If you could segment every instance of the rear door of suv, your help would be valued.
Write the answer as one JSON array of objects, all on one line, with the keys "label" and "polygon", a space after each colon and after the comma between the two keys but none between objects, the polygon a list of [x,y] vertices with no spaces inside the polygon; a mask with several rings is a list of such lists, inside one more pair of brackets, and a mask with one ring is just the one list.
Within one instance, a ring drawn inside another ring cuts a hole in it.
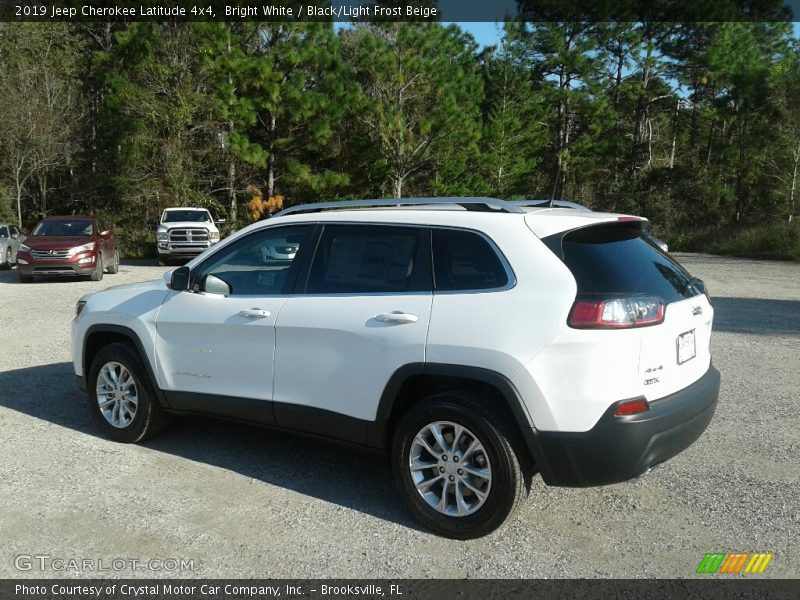
[{"label": "rear door of suv", "polygon": [[276,335],[274,411],[277,423],[282,427],[366,442],[366,422],[375,420],[378,403],[384,388],[395,370],[408,363],[422,363],[425,359],[425,344],[432,303],[432,281],[430,251],[430,230],[424,227],[342,223],[324,225],[310,268],[281,310],[276,323]]}]

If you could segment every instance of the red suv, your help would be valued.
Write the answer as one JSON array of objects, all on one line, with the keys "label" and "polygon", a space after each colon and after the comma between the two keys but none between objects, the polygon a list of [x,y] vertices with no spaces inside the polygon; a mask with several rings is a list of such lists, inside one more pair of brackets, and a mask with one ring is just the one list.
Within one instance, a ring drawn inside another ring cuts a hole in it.
[{"label": "red suv", "polygon": [[20,282],[30,282],[34,276],[87,276],[94,281],[101,280],[106,269],[111,275],[117,273],[119,266],[119,255],[114,233],[108,229],[96,218],[88,216],[54,216],[43,219],[19,247],[17,258],[17,269]]}]

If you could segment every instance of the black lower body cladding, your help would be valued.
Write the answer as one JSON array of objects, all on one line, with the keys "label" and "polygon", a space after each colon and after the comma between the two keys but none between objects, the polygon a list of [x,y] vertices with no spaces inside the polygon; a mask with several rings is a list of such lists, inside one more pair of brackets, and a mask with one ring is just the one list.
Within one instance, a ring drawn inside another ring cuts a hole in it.
[{"label": "black lower body cladding", "polygon": [[720,384],[720,373],[712,365],[704,376],[688,387],[667,397],[651,402],[649,410],[638,414],[622,417],[613,415],[619,402],[611,406],[592,429],[580,433],[531,431],[527,437],[532,454],[538,458],[537,466],[545,482],[554,486],[585,487],[617,483],[639,476],[654,466],[675,456],[696,441],[709,425],[716,408]]}]

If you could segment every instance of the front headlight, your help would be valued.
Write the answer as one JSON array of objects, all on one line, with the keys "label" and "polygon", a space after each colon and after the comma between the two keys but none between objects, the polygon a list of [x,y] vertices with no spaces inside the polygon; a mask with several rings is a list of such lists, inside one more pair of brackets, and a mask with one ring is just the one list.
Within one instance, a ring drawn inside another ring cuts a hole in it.
[{"label": "front headlight", "polygon": [[84,299],[79,299],[76,305],[76,318],[80,315],[86,304],[86,300]]},{"label": "front headlight", "polygon": [[166,241],[168,238],[168,231],[165,229],[158,229],[157,232],[157,240],[160,241]]},{"label": "front headlight", "polygon": [[213,241],[219,241],[220,237],[220,234],[217,230],[216,232],[212,231],[211,233],[210,231],[210,239]]},{"label": "front headlight", "polygon": [[73,256],[82,252],[91,251],[95,249],[95,242],[91,242],[86,244],[76,247],[71,248],[70,255]]},{"label": "front headlight", "polygon": [[31,250],[28,246],[24,244],[20,244],[18,248],[18,251],[21,252],[28,252]]}]

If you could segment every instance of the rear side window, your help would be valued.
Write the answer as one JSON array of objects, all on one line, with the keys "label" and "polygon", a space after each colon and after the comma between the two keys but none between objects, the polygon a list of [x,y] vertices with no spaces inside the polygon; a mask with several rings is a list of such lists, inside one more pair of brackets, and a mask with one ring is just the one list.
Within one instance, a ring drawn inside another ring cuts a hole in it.
[{"label": "rear side window", "polygon": [[[627,225],[613,224],[584,228],[565,234],[561,243],[562,259],[571,271],[576,280],[579,294],[589,295],[598,294],[645,294],[658,296],[670,303],[693,297],[701,293],[694,285],[693,279],[682,267],[644,238],[639,228]],[[557,245],[552,240],[544,240],[558,253]]]},{"label": "rear side window", "polygon": [[502,288],[508,284],[509,280],[507,271],[492,245],[482,236],[473,232],[460,230],[434,229],[432,234],[434,266],[435,287],[437,291],[471,291]]},{"label": "rear side window", "polygon": [[416,228],[364,225],[327,225],[323,231],[309,275],[307,293],[396,293],[418,291],[431,291],[430,270],[426,266],[426,253],[422,252],[423,229]]}]

